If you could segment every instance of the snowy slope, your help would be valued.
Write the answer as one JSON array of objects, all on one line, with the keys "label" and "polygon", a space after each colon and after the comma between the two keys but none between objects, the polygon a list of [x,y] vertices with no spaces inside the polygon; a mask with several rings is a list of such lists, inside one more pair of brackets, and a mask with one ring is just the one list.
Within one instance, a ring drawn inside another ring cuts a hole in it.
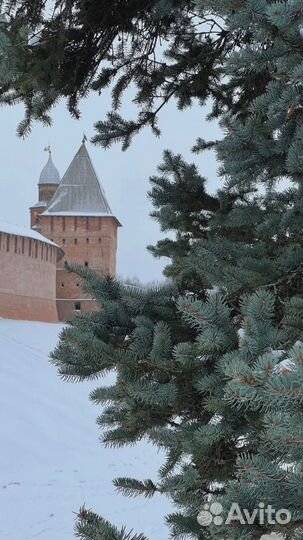
[{"label": "snowy slope", "polygon": [[60,325],[0,320],[0,540],[70,540],[74,537],[73,528],[74,514],[83,503],[116,524],[124,524],[138,532],[144,532],[155,540],[167,539],[167,532],[163,524],[163,517],[169,510],[168,501],[162,497],[146,500],[142,498],[128,499],[115,493],[110,481],[117,476],[132,476],[140,478],[156,477],[156,471],[161,460],[154,447],[142,443],[135,448],[116,450],[103,448],[98,439],[99,433],[95,422],[99,409],[88,402],[88,394],[97,383],[71,384],[62,382],[58,377],[55,370],[48,361],[48,354],[56,343]]}]

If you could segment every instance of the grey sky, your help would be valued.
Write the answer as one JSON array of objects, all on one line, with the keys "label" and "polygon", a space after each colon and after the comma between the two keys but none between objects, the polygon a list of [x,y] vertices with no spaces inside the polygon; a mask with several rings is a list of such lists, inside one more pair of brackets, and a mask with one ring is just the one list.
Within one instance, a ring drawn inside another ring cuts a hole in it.
[{"label": "grey sky", "polygon": [[[168,148],[183,155],[188,160],[195,161],[199,167],[202,174],[208,178],[208,189],[214,191],[218,186],[215,157],[210,153],[195,157],[190,150],[198,136],[209,138],[218,136],[218,127],[203,120],[206,112],[197,106],[184,112],[178,112],[174,104],[169,104],[160,117],[161,139],[156,139],[147,128],[134,139],[129,151],[122,152],[120,145],[115,145],[108,151],[86,143],[99,178],[103,185],[111,208],[123,225],[119,232],[118,255],[118,274],[124,277],[138,276],[143,282],[161,279],[161,274],[165,261],[156,260],[146,251],[146,245],[155,243],[161,236],[158,225],[148,216],[152,208],[147,196],[149,185],[149,176],[155,174],[157,165],[161,162],[163,150]],[[29,206],[37,202],[37,184],[40,172],[47,159],[47,154],[42,150],[51,143],[54,162],[62,176],[81,143],[84,131],[89,139],[93,134],[93,123],[97,120],[104,119],[106,111],[110,108],[109,94],[101,97],[92,94],[81,106],[82,116],[80,121],[72,120],[62,102],[53,112],[53,126],[48,129],[36,123],[30,136],[23,141],[16,136],[16,126],[23,116],[23,107],[1,108],[0,141],[1,170],[0,177],[0,221],[29,226]],[[136,112],[131,104],[121,113],[129,117]]]}]

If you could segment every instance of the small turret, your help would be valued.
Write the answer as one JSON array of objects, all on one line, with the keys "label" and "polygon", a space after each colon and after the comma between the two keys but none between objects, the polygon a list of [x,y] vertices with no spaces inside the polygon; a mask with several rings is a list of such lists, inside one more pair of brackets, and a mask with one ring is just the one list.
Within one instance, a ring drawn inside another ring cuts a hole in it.
[{"label": "small turret", "polygon": [[48,151],[49,155],[48,161],[42,170],[39,178],[38,187],[38,203],[30,209],[31,215],[31,227],[34,228],[39,229],[39,215],[45,211],[58,188],[60,183],[60,175],[56,167],[53,162],[52,158],[51,149],[49,145],[44,151]]},{"label": "small turret", "polygon": [[60,183],[60,175],[58,171],[53,162],[50,147],[47,147],[45,150],[49,152],[49,158],[46,164],[42,170],[40,176],[38,185],[39,191],[39,202],[48,204],[55,193]]}]

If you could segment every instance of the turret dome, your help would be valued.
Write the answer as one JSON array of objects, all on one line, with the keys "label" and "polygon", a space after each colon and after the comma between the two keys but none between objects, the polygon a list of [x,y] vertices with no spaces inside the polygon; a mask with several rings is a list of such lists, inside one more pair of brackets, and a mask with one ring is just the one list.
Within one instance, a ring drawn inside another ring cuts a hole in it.
[{"label": "turret dome", "polygon": [[49,154],[49,158],[40,175],[39,181],[39,185],[44,184],[55,184],[59,185],[60,183],[60,175],[52,160],[51,154]]}]

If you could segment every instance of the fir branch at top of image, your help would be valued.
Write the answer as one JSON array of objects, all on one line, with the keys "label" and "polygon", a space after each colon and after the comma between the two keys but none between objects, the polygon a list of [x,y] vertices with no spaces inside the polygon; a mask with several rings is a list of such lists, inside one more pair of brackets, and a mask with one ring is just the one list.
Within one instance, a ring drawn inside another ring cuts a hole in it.
[{"label": "fir branch at top of image", "polygon": [[[250,97],[264,88],[264,75],[252,79],[250,84],[242,84],[241,99],[233,98],[232,89],[221,91],[221,67],[231,52],[244,46],[249,40],[249,33],[242,30],[228,31],[216,4],[205,1],[200,9],[193,0],[89,0],[59,0],[50,11],[46,2],[14,1],[0,3],[0,12],[6,18],[1,30],[10,41],[11,77],[6,81],[4,70],[0,71],[0,102],[7,104],[23,103],[25,107],[25,117],[18,129],[19,136],[24,136],[30,132],[32,121],[38,120],[50,125],[51,121],[50,110],[62,98],[67,99],[68,109],[73,117],[80,118],[81,99],[93,91],[101,94],[105,88],[110,87],[112,92],[112,109],[105,120],[96,118],[94,142],[106,148],[116,141],[122,142],[123,148],[127,148],[133,136],[147,125],[159,136],[158,116],[169,101],[175,99],[180,109],[190,106],[193,99],[198,99],[202,105],[210,96],[213,100],[213,115],[217,116],[226,106],[241,107]],[[138,107],[138,117],[126,120],[120,116],[119,110],[123,94],[131,86],[137,90],[133,101]]]}]

